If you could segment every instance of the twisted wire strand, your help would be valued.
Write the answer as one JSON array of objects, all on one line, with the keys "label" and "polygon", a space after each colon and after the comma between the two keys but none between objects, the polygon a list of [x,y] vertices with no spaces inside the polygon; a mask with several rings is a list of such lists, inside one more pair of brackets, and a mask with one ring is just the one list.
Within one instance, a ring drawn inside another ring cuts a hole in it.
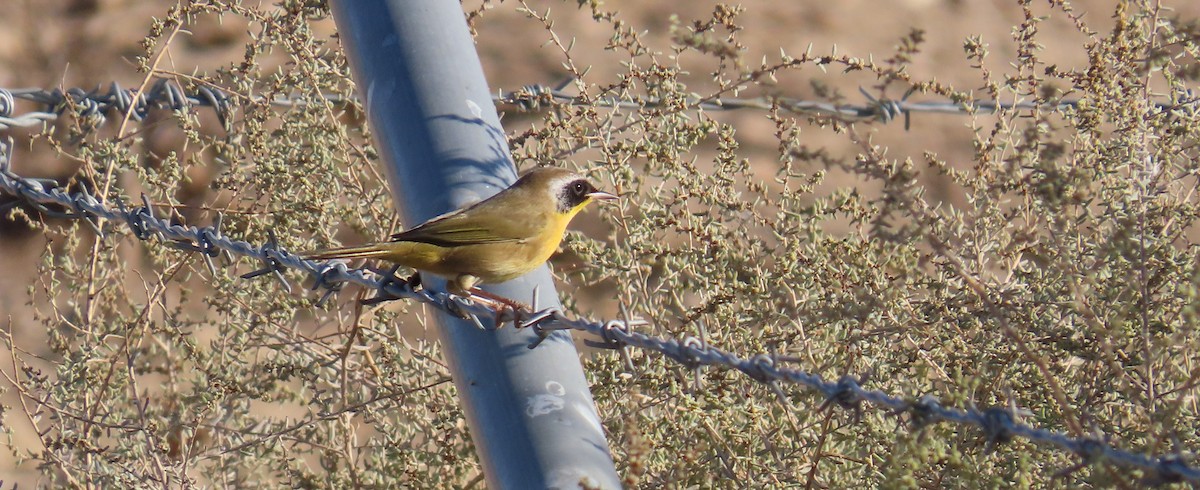
[{"label": "twisted wire strand", "polygon": [[[745,357],[708,345],[695,337],[676,339],[655,337],[632,330],[642,322],[632,320],[622,308],[623,319],[604,322],[568,318],[559,310],[550,308],[515,316],[514,327],[532,329],[538,337],[528,348],[534,348],[553,331],[570,329],[590,333],[604,340],[593,345],[619,350],[628,366],[632,366],[625,349],[630,346],[656,352],[694,370],[707,366],[734,369],[767,386],[788,403],[780,383],[804,385],[823,394],[822,410],[834,405],[853,412],[857,420],[865,401],[894,415],[907,414],[910,427],[919,430],[939,421],[979,427],[984,433],[987,451],[1016,437],[1068,451],[1080,458],[1080,463],[1059,474],[1070,473],[1091,464],[1104,463],[1144,470],[1149,476],[1147,481],[1200,483],[1200,472],[1181,451],[1153,456],[1120,449],[1097,437],[1073,437],[1063,432],[1030,426],[1018,420],[1019,411],[1016,407],[966,408],[945,407],[931,394],[913,400],[862,387],[867,377],[844,376],[835,382],[799,369],[779,366],[795,360],[767,354]],[[217,270],[211,259],[222,254],[251,258],[262,262],[265,267],[241,276],[246,279],[272,274],[291,292],[291,286],[283,274],[288,269],[300,271],[313,279],[313,290],[325,289],[320,304],[349,282],[375,290],[374,302],[408,299],[424,302],[456,316],[471,319],[477,327],[485,328],[479,317],[490,318],[495,312],[479,304],[442,291],[413,288],[408,282],[396,280],[395,272],[348,268],[344,262],[318,262],[305,259],[280,248],[272,233],[266,244],[256,245],[230,238],[221,233],[219,217],[212,227],[183,226],[158,216],[151,202],[143,194],[142,205],[131,209],[121,200],[116,200],[116,209],[103,205],[88,192],[66,192],[52,180],[24,178],[11,172],[14,141],[0,142],[0,190],[43,212],[56,216],[84,220],[103,237],[104,221],[125,224],[133,235],[144,241],[156,239],[176,248],[201,253],[212,272]]]}]

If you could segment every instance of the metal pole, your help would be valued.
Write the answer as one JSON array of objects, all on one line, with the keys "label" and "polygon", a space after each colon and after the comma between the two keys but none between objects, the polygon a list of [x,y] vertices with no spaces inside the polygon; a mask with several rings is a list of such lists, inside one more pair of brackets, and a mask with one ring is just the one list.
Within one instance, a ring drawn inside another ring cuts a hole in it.
[{"label": "metal pole", "polygon": [[[497,193],[516,179],[505,138],[459,2],[442,0],[340,0],[332,2],[333,15],[388,174],[395,202],[409,226]],[[441,339],[489,487],[499,489],[566,488],[621,488],[575,347],[568,332],[557,332],[535,349],[528,349],[534,333],[507,327],[501,330],[481,331],[470,322],[438,313]],[[528,303],[538,286],[541,306],[558,305],[551,276],[545,267],[519,279],[486,288],[491,292]]]}]

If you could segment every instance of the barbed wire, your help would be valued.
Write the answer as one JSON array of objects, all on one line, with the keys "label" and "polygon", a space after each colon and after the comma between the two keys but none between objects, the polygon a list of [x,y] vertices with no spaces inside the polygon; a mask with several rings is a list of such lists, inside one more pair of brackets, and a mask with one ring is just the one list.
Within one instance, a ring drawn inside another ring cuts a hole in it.
[{"label": "barbed wire", "polygon": [[[233,107],[230,96],[223,90],[210,86],[199,85],[194,93],[188,94],[172,79],[160,78],[145,92],[122,88],[115,81],[105,90],[99,88],[88,91],[78,88],[48,90],[35,88],[17,89],[0,89],[0,130],[12,127],[30,127],[55,120],[72,107],[77,114],[101,125],[110,109],[122,114],[130,112],[132,118],[139,121],[145,118],[152,107],[179,110],[196,106],[213,107],[222,125],[228,121]],[[909,102],[912,90],[899,99],[876,96],[859,87],[867,102],[860,104],[851,104],[806,100],[777,96],[749,98],[690,98],[684,102],[688,108],[708,111],[765,110],[775,108],[794,113],[819,114],[850,121],[876,121],[884,124],[903,117],[906,131],[911,126],[911,113],[967,114],[1011,110],[1049,109],[1058,111],[1079,107],[1080,100],[1064,100],[1051,104],[1030,102],[964,101],[944,101]],[[593,98],[565,93],[564,88],[574,80],[569,79],[555,86],[528,85],[514,91],[500,92],[493,96],[493,102],[499,106],[525,112],[536,112],[557,104],[641,109],[667,106],[668,102],[652,97],[625,99],[611,97]],[[1161,111],[1200,111],[1200,97],[1189,91],[1173,94],[1173,102],[1154,102]],[[17,98],[42,104],[43,109],[14,116]],[[278,106],[305,105],[305,99],[273,98],[268,103]],[[355,103],[354,99],[325,94],[324,101],[335,103]],[[248,99],[260,103],[265,98],[256,96]]]},{"label": "barbed wire", "polygon": [[[872,120],[886,124],[903,116],[906,130],[910,128],[912,113],[970,114],[978,112],[995,112],[1003,110],[1020,110],[1047,109],[1059,111],[1080,106],[1080,100],[1068,99],[1053,103],[1019,102],[1011,103],[981,100],[935,102],[908,102],[914,91],[910,90],[898,99],[872,95],[860,86],[859,91],[867,101],[862,105],[807,100],[778,96],[768,96],[752,98],[709,98],[693,97],[684,102],[690,108],[712,111],[727,111],[749,109],[766,110],[777,108],[786,112],[821,114],[845,120]],[[667,106],[667,102],[657,98],[639,98],[627,100],[613,97],[591,98],[566,93],[563,89],[575,80],[569,78],[555,86],[527,85],[516,91],[498,93],[493,99],[496,103],[515,107],[524,111],[536,111],[553,104],[611,107],[634,109]],[[1164,111],[1186,110],[1191,111],[1200,110],[1200,98],[1190,90],[1174,94],[1174,102],[1155,102],[1153,106]]]},{"label": "barbed wire", "polygon": [[[965,409],[943,406],[934,395],[906,398],[863,387],[869,377],[844,376],[835,382],[803,370],[781,366],[799,359],[763,353],[745,357],[709,345],[694,336],[681,339],[653,337],[633,330],[646,322],[632,319],[622,304],[621,318],[603,322],[569,318],[556,308],[537,309],[537,294],[534,290],[533,311],[521,314],[513,312],[497,321],[511,321],[515,328],[531,328],[538,338],[528,346],[534,349],[555,330],[575,330],[596,335],[604,342],[589,342],[594,346],[619,351],[629,369],[634,369],[626,348],[633,347],[656,352],[696,372],[707,366],[736,370],[771,389],[786,404],[790,405],[781,385],[785,383],[805,386],[820,392],[824,398],[820,411],[836,406],[851,412],[858,421],[865,401],[896,416],[907,415],[909,426],[918,431],[939,421],[981,427],[985,438],[985,452],[1018,437],[1035,443],[1068,451],[1080,458],[1079,463],[1057,473],[1061,477],[1088,466],[1103,463],[1145,470],[1147,483],[1200,482],[1200,469],[1190,464],[1190,453],[1176,452],[1153,456],[1120,449],[1101,437],[1073,437],[1066,433],[1027,425],[1018,419],[1023,412],[1015,406]],[[143,194],[141,206],[131,208],[122,200],[116,200],[116,208],[105,205],[87,191],[67,192],[54,180],[22,177],[12,172],[14,145],[12,137],[0,143],[0,192],[20,198],[0,206],[0,213],[22,203],[50,216],[83,220],[104,239],[105,222],[124,224],[134,236],[143,241],[157,239],[174,248],[200,253],[214,276],[218,272],[212,259],[225,254],[262,261],[264,267],[240,276],[245,279],[273,274],[289,293],[293,289],[284,274],[288,269],[300,271],[313,280],[312,290],[325,290],[317,304],[321,304],[349,282],[374,290],[376,296],[366,301],[375,303],[407,298],[425,303],[486,328],[480,318],[494,316],[496,312],[478,303],[442,291],[417,287],[396,277],[395,270],[350,269],[343,261],[319,262],[302,258],[280,247],[272,231],[266,244],[255,245],[223,235],[219,213],[212,227],[181,226],[158,216],[152,202]]]},{"label": "barbed wire", "polygon": [[[140,121],[147,117],[151,108],[179,110],[197,106],[208,106],[214,108],[221,124],[225,124],[233,106],[227,94],[222,90],[205,86],[199,86],[194,94],[189,95],[176,83],[169,79],[160,78],[147,90],[141,92],[131,89],[124,89],[116,82],[111,83],[106,91],[99,88],[88,91],[78,88],[48,90],[39,88],[11,89],[0,88],[0,130],[15,127],[29,127],[53,121],[69,110],[97,125],[102,124],[110,110],[116,110],[120,114],[130,113],[132,119]],[[17,99],[35,102],[43,106],[41,110],[15,115]]]}]

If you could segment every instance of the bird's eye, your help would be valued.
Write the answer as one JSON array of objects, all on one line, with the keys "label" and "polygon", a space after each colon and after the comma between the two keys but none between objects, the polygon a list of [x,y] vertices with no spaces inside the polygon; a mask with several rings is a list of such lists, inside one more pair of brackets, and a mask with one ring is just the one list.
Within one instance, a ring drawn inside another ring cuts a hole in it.
[{"label": "bird's eye", "polygon": [[571,190],[573,194],[577,196],[582,196],[588,193],[588,187],[586,183],[581,181],[575,181],[571,186]]}]

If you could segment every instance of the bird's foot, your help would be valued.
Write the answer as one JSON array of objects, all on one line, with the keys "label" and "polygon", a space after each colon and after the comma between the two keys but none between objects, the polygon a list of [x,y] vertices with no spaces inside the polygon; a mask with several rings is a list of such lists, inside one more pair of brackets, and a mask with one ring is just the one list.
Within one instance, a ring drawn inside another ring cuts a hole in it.
[{"label": "bird's foot", "polygon": [[404,280],[405,284],[408,285],[411,290],[416,291],[422,286],[422,282],[420,273],[421,272],[417,271]]},{"label": "bird's foot", "polygon": [[473,299],[482,299],[484,303],[492,306],[501,305],[516,310],[522,310],[531,311],[530,307],[524,303],[491,293],[476,287],[472,287],[467,291]]},{"label": "bird's foot", "polygon": [[499,326],[506,322],[511,321],[515,324],[520,322],[522,314],[533,311],[530,307],[524,303],[491,293],[478,288],[472,287],[467,291],[470,299],[486,306],[496,311],[495,324]]}]

